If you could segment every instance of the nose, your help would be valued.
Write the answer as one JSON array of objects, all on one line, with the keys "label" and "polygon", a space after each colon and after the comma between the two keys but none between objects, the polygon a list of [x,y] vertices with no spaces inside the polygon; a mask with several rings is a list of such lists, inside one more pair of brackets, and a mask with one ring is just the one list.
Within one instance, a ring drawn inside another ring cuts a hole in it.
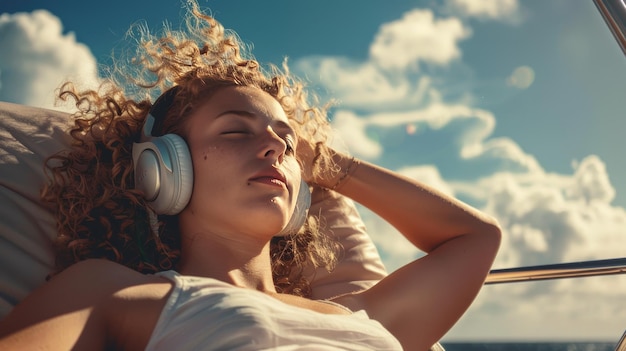
[{"label": "nose", "polygon": [[286,151],[287,145],[285,140],[275,133],[273,129],[269,125],[266,130],[262,135],[262,146],[259,152],[259,158],[274,158],[273,163],[282,163]]}]

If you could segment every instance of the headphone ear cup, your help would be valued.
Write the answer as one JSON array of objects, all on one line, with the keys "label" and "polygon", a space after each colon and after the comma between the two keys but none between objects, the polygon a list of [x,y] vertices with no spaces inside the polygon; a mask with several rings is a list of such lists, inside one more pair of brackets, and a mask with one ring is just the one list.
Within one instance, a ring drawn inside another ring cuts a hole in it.
[{"label": "headphone ear cup", "polygon": [[151,207],[157,214],[174,215],[183,210],[188,203],[191,196],[193,185],[193,168],[190,153],[184,140],[176,134],[167,134],[160,137],[153,137],[148,142],[136,143],[133,147],[133,156],[135,172],[135,187],[143,192],[146,199]]},{"label": "headphone ear cup", "polygon": [[298,231],[304,224],[307,218],[309,209],[311,205],[311,193],[308,185],[302,178],[299,190],[295,208],[293,213],[288,223],[276,236],[284,236]]}]

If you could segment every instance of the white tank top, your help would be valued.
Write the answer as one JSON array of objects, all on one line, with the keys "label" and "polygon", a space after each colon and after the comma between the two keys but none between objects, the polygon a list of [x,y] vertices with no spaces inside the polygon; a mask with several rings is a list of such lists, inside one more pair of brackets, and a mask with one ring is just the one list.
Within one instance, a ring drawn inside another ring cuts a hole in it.
[{"label": "white tank top", "polygon": [[175,285],[162,312],[147,346],[145,350],[190,350],[197,351],[214,350],[245,351],[276,350],[285,351],[300,350],[322,351],[339,350],[403,350],[395,337],[391,334],[378,322],[369,318],[364,310],[348,315],[325,314],[287,304],[261,292],[242,288],[211,278],[183,276],[172,270],[156,274],[174,281]]}]

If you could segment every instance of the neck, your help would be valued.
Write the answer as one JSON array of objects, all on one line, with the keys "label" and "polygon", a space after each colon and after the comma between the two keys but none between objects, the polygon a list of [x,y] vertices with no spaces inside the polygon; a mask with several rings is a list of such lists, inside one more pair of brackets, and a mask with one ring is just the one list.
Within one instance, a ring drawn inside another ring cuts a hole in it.
[{"label": "neck", "polygon": [[209,277],[229,283],[236,286],[267,292],[275,292],[272,276],[269,242],[255,241],[248,237],[243,240],[238,240],[230,236],[224,236],[202,233],[189,236],[183,235],[181,251],[181,260],[178,267],[179,273],[186,275]]}]

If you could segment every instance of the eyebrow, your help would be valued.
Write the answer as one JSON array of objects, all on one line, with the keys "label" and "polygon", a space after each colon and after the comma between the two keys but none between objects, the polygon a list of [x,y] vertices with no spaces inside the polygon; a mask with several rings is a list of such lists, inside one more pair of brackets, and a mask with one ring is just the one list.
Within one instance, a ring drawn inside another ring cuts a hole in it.
[{"label": "eyebrow", "polygon": [[[235,115],[249,119],[257,119],[258,115],[248,111],[244,110],[229,110],[221,113],[216,116],[215,119],[219,119],[219,118],[230,114]],[[296,134],[294,129],[291,126],[291,125],[281,120],[274,120],[275,125],[279,129],[285,130],[292,134]]]}]

